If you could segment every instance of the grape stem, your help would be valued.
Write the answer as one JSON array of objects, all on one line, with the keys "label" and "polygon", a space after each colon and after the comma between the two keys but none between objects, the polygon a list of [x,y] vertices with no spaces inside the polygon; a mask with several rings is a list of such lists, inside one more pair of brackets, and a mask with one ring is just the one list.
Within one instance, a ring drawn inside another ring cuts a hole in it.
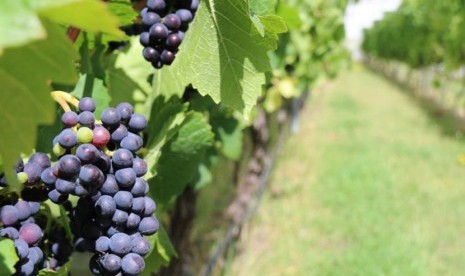
[{"label": "grape stem", "polygon": [[78,107],[78,105],[79,101],[73,96],[66,92],[62,91],[52,91],[51,94],[52,98],[60,105],[65,112],[67,112],[71,111],[70,104],[76,108]]}]

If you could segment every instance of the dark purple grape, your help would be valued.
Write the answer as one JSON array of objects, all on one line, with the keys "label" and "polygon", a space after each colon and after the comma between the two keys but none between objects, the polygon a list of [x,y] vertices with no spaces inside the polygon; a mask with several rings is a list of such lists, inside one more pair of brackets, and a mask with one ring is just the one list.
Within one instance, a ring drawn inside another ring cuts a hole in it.
[{"label": "dark purple grape", "polygon": [[72,177],[76,176],[79,172],[81,168],[81,162],[76,156],[69,154],[67,155],[62,156],[58,162],[58,167],[59,175],[65,177]]},{"label": "dark purple grape", "polygon": [[15,170],[16,172],[20,172],[23,171],[24,167],[24,163],[22,159],[23,158],[19,158],[15,166]]},{"label": "dark purple grape", "polygon": [[199,6],[199,0],[192,0],[189,8],[192,12],[196,12]]},{"label": "dark purple grape", "polygon": [[114,254],[105,254],[99,258],[99,261],[102,268],[106,270],[106,272],[111,273],[115,273],[119,271],[121,267],[121,258],[118,256]]},{"label": "dark purple grape", "polygon": [[48,262],[48,267],[53,270],[57,270],[58,268],[58,260],[54,258],[50,258],[50,260]]},{"label": "dark purple grape", "polygon": [[175,14],[169,14],[167,15],[166,15],[163,22],[165,26],[169,29],[173,31],[178,31],[181,26],[181,20],[179,16]]},{"label": "dark purple grape", "polygon": [[20,259],[25,259],[29,253],[29,247],[26,241],[25,241],[21,239],[15,239],[14,242],[15,249],[17,254]]},{"label": "dark purple grape", "polygon": [[97,214],[102,217],[112,217],[116,210],[116,205],[114,200],[112,196],[107,195],[103,195],[96,201],[95,205],[95,209]]},{"label": "dark purple grape", "polygon": [[41,181],[48,185],[54,185],[57,178],[56,177],[53,173],[51,168],[48,168],[44,170],[41,175]]},{"label": "dark purple grape", "polygon": [[105,236],[102,236],[98,238],[95,243],[95,250],[99,252],[107,252],[109,249],[109,244],[110,240],[109,238]]},{"label": "dark purple grape", "polygon": [[40,209],[40,203],[38,202],[28,202],[29,205],[31,210],[31,214],[34,215],[38,213]]},{"label": "dark purple grape", "polygon": [[145,238],[141,237],[137,237],[133,239],[132,240],[131,242],[132,246],[132,252],[138,254],[142,256],[144,256],[150,252],[150,244]]},{"label": "dark purple grape", "polygon": [[116,181],[118,184],[120,188],[129,188],[133,186],[135,184],[136,180],[136,175],[133,169],[131,168],[125,168],[117,171],[116,170],[115,177]]},{"label": "dark purple grape", "polygon": [[87,221],[83,226],[81,231],[82,233],[82,237],[83,237],[90,240],[95,240],[102,235],[100,227],[98,225],[91,221]]},{"label": "dark purple grape", "polygon": [[93,112],[95,111],[96,107],[95,101],[92,98],[88,97],[84,97],[79,101],[78,106],[79,110],[82,112],[86,111]]},{"label": "dark purple grape", "polygon": [[36,274],[36,270],[34,262],[32,260],[26,259],[25,262],[18,263],[19,267],[20,265],[19,269],[17,269],[19,273],[17,274],[20,275],[31,276]]},{"label": "dark purple grape", "polygon": [[158,40],[164,39],[168,36],[169,32],[167,27],[163,24],[161,23],[157,23],[151,26],[149,32],[151,38]]},{"label": "dark purple grape", "polygon": [[146,128],[147,124],[147,119],[143,115],[136,113],[134,113],[130,118],[128,125],[129,127],[129,131],[134,132],[132,133],[137,133],[144,130]]},{"label": "dark purple grape", "polygon": [[105,229],[111,226],[112,224],[112,218],[110,218],[98,217],[96,221],[101,228],[105,228]]},{"label": "dark purple grape", "polygon": [[19,219],[18,216],[18,211],[14,206],[10,205],[6,205],[2,207],[0,211],[0,218],[3,224],[3,225],[8,226],[13,225],[17,223]]},{"label": "dark purple grape", "polygon": [[74,190],[74,194],[79,197],[85,197],[90,195],[90,194],[89,190],[85,187],[79,184],[76,184]]},{"label": "dark purple grape", "polygon": [[100,264],[99,259],[99,255],[97,254],[95,254],[90,258],[89,263],[89,269],[93,275],[104,275],[103,270]]},{"label": "dark purple grape", "polygon": [[128,217],[128,213],[124,211],[117,209],[112,217],[112,220],[115,225],[125,225],[127,221]]},{"label": "dark purple grape", "polygon": [[78,115],[78,119],[79,123],[83,126],[92,128],[95,122],[95,117],[93,113],[89,111],[84,111]]},{"label": "dark purple grape", "polygon": [[44,153],[36,152],[29,158],[28,163],[34,163],[38,165],[43,169],[45,169],[51,166],[51,163],[49,157]]},{"label": "dark purple grape", "polygon": [[19,235],[19,233],[16,228],[12,227],[7,227],[0,230],[0,236],[3,237],[9,238],[13,240],[14,240],[18,239]]},{"label": "dark purple grape", "polygon": [[104,110],[101,115],[101,120],[103,124],[106,127],[113,128],[118,127],[121,119],[121,116],[117,109],[115,108],[111,108],[111,107]]},{"label": "dark purple grape", "polygon": [[101,193],[105,195],[108,195],[113,196],[119,191],[119,187],[114,176],[115,175],[108,174],[110,175],[107,175],[106,179],[102,186],[100,188]]},{"label": "dark purple grape", "polygon": [[143,13],[145,14],[142,16],[142,20],[143,24],[147,26],[151,26],[154,24],[162,22],[160,17],[157,13],[148,11],[150,12]]},{"label": "dark purple grape", "polygon": [[129,103],[125,102],[122,102],[116,106],[116,108],[119,112],[123,121],[125,121],[129,120],[134,111],[134,107]]},{"label": "dark purple grape", "polygon": [[138,215],[134,213],[130,213],[127,220],[126,225],[127,228],[130,229],[137,229],[141,220],[141,217]]},{"label": "dark purple grape", "polygon": [[77,145],[78,140],[77,137],[76,133],[72,130],[70,129],[64,129],[59,135],[58,141],[60,145],[64,148],[69,149]]},{"label": "dark purple grape", "polygon": [[31,208],[27,201],[19,201],[15,204],[15,208],[16,208],[18,213],[17,214],[19,220],[22,221],[30,217],[31,215]]},{"label": "dark purple grape", "polygon": [[110,247],[111,252],[118,255],[123,256],[131,251],[131,240],[129,236],[127,234],[123,233],[115,233],[110,239],[109,247]]},{"label": "dark purple grape", "polygon": [[113,197],[115,202],[118,209],[123,210],[130,210],[132,205],[133,197],[131,193],[127,191],[119,191]]},{"label": "dark purple grape", "polygon": [[74,127],[78,122],[78,115],[76,112],[72,111],[68,111],[63,114],[61,118],[63,124],[67,127]]},{"label": "dark purple grape", "polygon": [[168,48],[173,50],[176,51],[179,47],[182,41],[182,40],[181,36],[177,33],[173,33],[169,35],[166,40],[166,45]]},{"label": "dark purple grape", "polygon": [[112,159],[112,162],[115,169],[130,168],[133,166],[133,154],[129,150],[122,148],[120,148],[114,152]]},{"label": "dark purple grape", "polygon": [[62,194],[55,189],[51,191],[48,194],[49,199],[53,202],[57,204],[61,204],[65,202],[68,198],[68,195],[66,194]]},{"label": "dark purple grape", "polygon": [[186,25],[192,21],[193,20],[193,16],[192,12],[186,9],[180,9],[176,11],[176,15],[180,18],[182,25]]},{"label": "dark purple grape", "polygon": [[131,209],[132,212],[139,214],[143,214],[145,209],[145,198],[143,197],[137,197],[133,199],[133,203]]},{"label": "dark purple grape", "polygon": [[156,205],[152,198],[148,197],[144,197],[144,216],[150,216],[154,213],[156,209]]},{"label": "dark purple grape", "polygon": [[25,187],[21,192],[21,196],[24,200],[29,201],[42,202],[47,200],[48,198],[48,188],[44,186],[33,186],[31,187]]},{"label": "dark purple grape", "polygon": [[151,62],[152,66],[157,69],[159,69],[163,67],[163,62],[162,64],[161,60],[159,60],[155,62]]},{"label": "dark purple grape", "polygon": [[135,172],[137,177],[141,177],[147,173],[148,169],[147,164],[143,159],[136,157],[133,161],[133,169]]},{"label": "dark purple grape", "polygon": [[166,4],[164,0],[148,0],[147,3],[147,7],[151,10],[158,12],[162,12],[166,7]]},{"label": "dark purple grape", "polygon": [[99,151],[94,145],[90,144],[83,144],[78,147],[76,151],[76,155],[80,160],[82,164],[95,163],[100,156],[100,152]]},{"label": "dark purple grape", "polygon": [[100,153],[99,157],[95,163],[93,164],[96,166],[104,173],[109,173],[111,169],[111,158],[107,155],[103,153]]},{"label": "dark purple grape", "polygon": [[141,33],[140,37],[139,37],[141,45],[144,45],[142,46],[146,47],[150,45],[150,36],[149,32],[144,32],[142,33]]},{"label": "dark purple grape", "polygon": [[128,136],[127,136],[122,140],[120,144],[121,148],[124,148],[130,151],[135,152],[140,149],[143,145],[143,141],[141,137],[137,135],[132,133],[128,133]]},{"label": "dark purple grape", "polygon": [[24,167],[24,171],[27,175],[28,177],[27,184],[32,185],[38,183],[40,180],[41,174],[43,169],[38,164],[34,163],[27,163]]},{"label": "dark purple grape", "polygon": [[148,12],[148,8],[146,7],[145,7],[141,10],[140,14],[141,18],[144,17],[147,12]]},{"label": "dark purple grape", "polygon": [[157,219],[155,217],[149,216],[150,217],[145,217],[141,220],[138,228],[139,232],[143,235],[151,235],[157,232],[159,228],[159,223]]},{"label": "dark purple grape", "polygon": [[79,174],[79,178],[81,182],[82,185],[87,185],[93,187],[99,187],[103,184],[105,180],[105,176],[104,175],[100,169],[94,165],[90,164],[85,164],[87,165],[82,166],[80,171]]},{"label": "dark purple grape", "polygon": [[74,192],[76,187],[76,183],[74,181],[70,181],[62,179],[57,179],[55,185],[56,190],[62,194],[69,194]]},{"label": "dark purple grape", "polygon": [[38,264],[43,260],[44,255],[42,250],[38,247],[34,246],[29,248],[29,252],[27,258],[32,261],[33,261],[33,263],[37,265]]},{"label": "dark purple grape", "polygon": [[111,140],[116,143],[122,142],[121,141],[122,139],[128,135],[128,130],[125,125],[121,124],[111,133]]},{"label": "dark purple grape", "polygon": [[167,50],[163,50],[162,54],[160,56],[161,61],[165,64],[170,65],[174,61],[175,57],[175,53],[174,53],[171,51]]},{"label": "dark purple grape", "polygon": [[143,57],[148,61],[157,61],[159,59],[159,55],[158,51],[151,47],[145,47],[142,54],[143,54]]},{"label": "dark purple grape", "polygon": [[131,192],[134,197],[141,197],[145,196],[146,192],[147,190],[148,192],[148,184],[145,180],[141,178],[137,178],[134,185],[131,190]]},{"label": "dark purple grape", "polygon": [[139,255],[134,253],[129,253],[122,258],[121,263],[121,269],[124,275],[137,275],[143,272],[145,265],[144,259]]},{"label": "dark purple grape", "polygon": [[77,238],[74,244],[75,244],[75,249],[79,252],[86,252],[86,251],[90,252],[94,251],[95,247],[95,242],[92,240],[81,237]]},{"label": "dark purple grape", "polygon": [[41,239],[43,235],[42,229],[37,225],[33,223],[27,223],[23,225],[22,225],[19,230],[19,235],[20,239],[24,240],[29,246],[32,246],[38,243]]}]

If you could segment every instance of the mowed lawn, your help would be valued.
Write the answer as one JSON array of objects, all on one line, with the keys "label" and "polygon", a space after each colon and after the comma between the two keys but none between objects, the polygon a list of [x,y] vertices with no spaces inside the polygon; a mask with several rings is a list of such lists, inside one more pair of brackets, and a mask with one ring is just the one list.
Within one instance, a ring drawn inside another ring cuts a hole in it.
[{"label": "mowed lawn", "polygon": [[241,248],[227,270],[228,275],[465,275],[465,166],[457,162],[457,156],[465,152],[465,143],[452,135],[445,134],[434,118],[418,106],[415,100],[384,79],[360,67],[355,67],[352,71],[344,73],[324,90],[311,98],[301,118],[301,132],[287,141],[275,170],[271,186],[261,205],[257,215],[243,232]]}]

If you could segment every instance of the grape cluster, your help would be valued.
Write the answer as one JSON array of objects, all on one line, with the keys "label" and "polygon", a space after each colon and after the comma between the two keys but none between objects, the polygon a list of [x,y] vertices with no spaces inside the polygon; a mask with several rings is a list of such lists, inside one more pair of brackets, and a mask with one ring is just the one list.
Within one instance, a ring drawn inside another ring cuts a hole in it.
[{"label": "grape cluster", "polygon": [[165,2],[165,0],[148,0],[147,5],[141,12],[142,22],[146,30],[140,34],[140,42],[144,47],[143,56],[147,61],[151,62],[152,66],[158,69],[165,65],[170,65],[174,60],[177,52],[187,30],[194,17],[199,5],[199,0],[178,0]]},{"label": "grape cluster", "polygon": [[43,232],[40,226],[36,222],[34,216],[40,211],[40,203],[36,202],[30,202],[22,200],[15,200],[16,204],[7,204],[2,206],[0,210],[0,219],[4,227],[0,231],[0,236],[14,240],[15,249],[19,259],[15,266],[16,269],[19,275],[35,275],[40,268],[44,267],[44,254],[39,245],[43,236]]},{"label": "grape cluster", "polygon": [[[155,234],[159,227],[159,222],[153,215],[156,208],[155,202],[148,195],[149,185],[143,178],[147,171],[147,163],[136,154],[144,144],[141,133],[147,125],[146,117],[134,112],[133,106],[126,102],[103,110],[99,120],[95,116],[96,105],[93,99],[85,97],[78,102],[78,112],[70,111],[64,113],[62,117],[63,129],[53,140],[53,151],[58,160],[53,164],[45,153],[34,153],[25,165],[21,158],[15,168],[18,180],[25,186],[20,195],[22,199],[13,205],[3,205],[4,200],[0,199],[2,228],[1,235],[16,240],[21,237],[21,229],[27,225],[35,225],[35,229],[23,231],[37,233],[42,239],[43,233],[32,216],[39,211],[40,203],[48,199],[54,203],[63,205],[70,219],[70,228],[74,238],[72,242],[62,226],[56,224],[45,236],[48,255],[45,259],[42,251],[40,261],[32,257],[28,259],[20,244],[16,246],[20,261],[17,268],[22,275],[33,275],[37,270],[45,267],[52,270],[56,270],[66,263],[74,250],[94,253],[89,265],[92,272],[96,275],[136,275],[142,272],[145,266],[143,257],[150,251],[150,243],[142,236]],[[25,241],[32,248],[36,248],[39,240]],[[78,197],[77,203],[73,206],[70,201],[69,197]],[[4,175],[0,179],[0,186],[7,186]],[[34,206],[34,212],[26,210],[27,206]]]}]

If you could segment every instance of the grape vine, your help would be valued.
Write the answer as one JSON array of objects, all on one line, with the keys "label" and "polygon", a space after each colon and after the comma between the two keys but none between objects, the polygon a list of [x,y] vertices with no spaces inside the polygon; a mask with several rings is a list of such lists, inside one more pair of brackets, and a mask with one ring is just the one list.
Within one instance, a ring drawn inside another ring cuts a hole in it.
[{"label": "grape vine", "polygon": [[[69,110],[69,106],[64,102],[66,111],[62,116],[63,129],[53,140],[53,154],[58,158],[53,164],[46,153],[35,153],[24,163],[21,159],[16,166],[17,178],[25,187],[20,198],[16,198],[14,194],[8,194],[1,199],[0,218],[3,226],[0,231],[1,236],[14,240],[17,254],[20,259],[16,266],[17,272],[23,275],[34,275],[39,269],[46,268],[56,270],[68,260],[73,250],[94,252],[89,265],[91,272],[97,275],[107,275],[121,272],[125,275],[138,275],[144,270],[145,264],[143,257],[150,251],[150,243],[143,237],[156,233],[159,227],[159,222],[153,215],[156,208],[155,202],[147,195],[150,186],[142,177],[147,173],[147,163],[136,154],[144,144],[140,134],[147,125],[147,119],[142,115],[135,113],[132,105],[128,103],[121,103],[114,108],[110,107],[103,111],[98,121],[95,117],[96,104],[92,98],[84,97],[77,104],[77,112]],[[50,234],[43,240],[45,224],[37,224],[34,216],[39,213],[41,203],[46,200],[45,193],[53,203],[64,206],[71,222],[70,227],[75,240],[72,247],[62,228],[57,225],[49,233],[58,232],[58,234]],[[41,241],[49,245],[48,256],[38,247]],[[74,206],[71,202],[72,197],[79,198]],[[3,186],[9,185],[3,180]],[[67,97],[73,104],[77,103]]]}]

